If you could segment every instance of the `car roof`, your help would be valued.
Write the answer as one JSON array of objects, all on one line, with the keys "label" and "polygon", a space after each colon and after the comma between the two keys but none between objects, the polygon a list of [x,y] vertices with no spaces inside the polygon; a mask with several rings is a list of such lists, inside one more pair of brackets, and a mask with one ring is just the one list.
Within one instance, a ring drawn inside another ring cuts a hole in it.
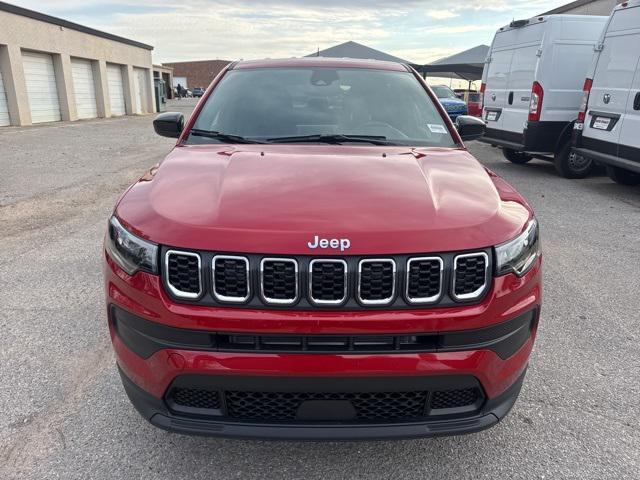
[{"label": "car roof", "polygon": [[306,58],[270,59],[240,61],[234,64],[231,69],[283,68],[298,68],[302,67],[309,68],[327,67],[334,68],[353,68],[372,69],[409,72],[408,67],[400,63],[368,59],[339,58],[319,57],[305,57]]}]

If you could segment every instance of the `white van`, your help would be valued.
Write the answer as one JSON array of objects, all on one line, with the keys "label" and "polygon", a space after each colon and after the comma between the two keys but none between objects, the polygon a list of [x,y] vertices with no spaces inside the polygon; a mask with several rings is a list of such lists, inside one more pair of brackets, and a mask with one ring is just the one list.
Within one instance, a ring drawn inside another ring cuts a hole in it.
[{"label": "white van", "polygon": [[516,164],[526,163],[534,157],[553,161],[559,174],[568,178],[580,178],[588,175],[592,166],[591,160],[571,154],[571,132],[581,104],[584,78],[592,61],[594,50],[608,17],[572,15],[548,15],[513,22],[497,31],[488,54],[483,72],[482,89],[484,96],[483,117],[487,124],[486,135],[480,140],[495,146],[502,147],[505,158]]},{"label": "white van", "polygon": [[579,122],[575,124],[574,153],[606,165],[609,176],[618,183],[629,185],[640,185],[640,0],[633,0],[621,4],[614,9],[601,38],[590,70],[584,83],[584,96],[583,107],[579,115]]}]

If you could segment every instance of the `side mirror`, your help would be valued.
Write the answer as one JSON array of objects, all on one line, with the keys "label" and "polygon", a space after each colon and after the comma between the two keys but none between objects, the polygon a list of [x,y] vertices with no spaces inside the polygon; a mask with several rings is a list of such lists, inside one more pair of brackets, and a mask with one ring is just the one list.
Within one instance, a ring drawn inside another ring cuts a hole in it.
[{"label": "side mirror", "polygon": [[457,130],[463,141],[475,140],[481,137],[485,134],[486,124],[481,118],[467,115],[462,115],[457,117],[455,124]]},{"label": "side mirror", "polygon": [[153,121],[154,130],[158,135],[171,138],[178,138],[181,134],[184,128],[185,119],[183,113],[173,112],[167,112],[159,115]]}]

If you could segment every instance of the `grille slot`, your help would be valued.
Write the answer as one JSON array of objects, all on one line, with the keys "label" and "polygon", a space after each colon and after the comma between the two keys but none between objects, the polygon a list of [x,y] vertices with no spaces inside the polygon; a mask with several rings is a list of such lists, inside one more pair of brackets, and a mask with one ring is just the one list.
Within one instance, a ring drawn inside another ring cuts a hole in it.
[{"label": "grille slot", "polygon": [[212,261],[213,283],[213,294],[217,300],[225,302],[245,302],[250,297],[249,262],[247,257],[219,255],[214,257]]},{"label": "grille slot", "polygon": [[175,388],[171,391],[170,398],[174,404],[181,407],[204,409],[220,409],[220,400],[218,392],[209,390],[190,388]]},{"label": "grille slot", "polygon": [[430,405],[432,410],[466,407],[474,405],[483,397],[477,388],[468,388],[464,389],[460,389],[434,392],[432,396]]},{"label": "grille slot", "polygon": [[384,305],[390,303],[393,299],[395,294],[396,272],[396,265],[394,260],[390,259],[368,259],[359,261],[358,270],[358,300],[365,305]]},{"label": "grille slot", "polygon": [[486,253],[480,252],[475,253],[459,255],[454,258],[454,269],[452,294],[453,298],[459,301],[471,300],[479,298],[485,291],[488,284],[488,257]]},{"label": "grille slot", "polygon": [[261,273],[261,278],[260,283],[262,296],[265,302],[275,304],[287,305],[295,303],[298,298],[298,266],[297,261],[293,259],[271,258],[266,258],[261,261],[260,267]]},{"label": "grille slot", "polygon": [[165,264],[167,279],[167,285],[172,294],[177,297],[189,299],[198,299],[202,293],[201,262],[200,256],[195,253],[171,250],[166,253],[165,260]]},{"label": "grille slot", "polygon": [[373,420],[390,421],[405,420],[423,417],[428,392],[422,391],[396,392],[360,392],[356,393],[334,392],[266,392],[244,391],[226,391],[225,398],[229,417],[244,420],[260,420],[284,422],[290,422],[295,421],[300,405],[307,401],[324,401],[339,400],[351,402],[355,410],[357,420]]},{"label": "grille slot", "polygon": [[310,299],[314,304],[323,305],[340,305],[347,299],[347,263],[343,260],[335,259],[323,260],[315,259],[310,262],[309,267],[309,295]]},{"label": "grille slot", "polygon": [[438,257],[423,257],[421,258],[412,258],[407,261],[406,296],[408,302],[414,304],[432,303],[438,301],[442,292],[443,260]]}]

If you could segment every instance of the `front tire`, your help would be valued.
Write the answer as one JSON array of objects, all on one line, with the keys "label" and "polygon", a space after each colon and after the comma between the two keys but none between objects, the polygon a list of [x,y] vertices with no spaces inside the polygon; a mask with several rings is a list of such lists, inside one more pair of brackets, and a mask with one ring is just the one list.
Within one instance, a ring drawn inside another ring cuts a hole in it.
[{"label": "front tire", "polygon": [[505,158],[509,161],[515,164],[524,164],[530,161],[533,157],[522,152],[507,148],[503,148],[502,151]]},{"label": "front tire", "polygon": [[570,142],[566,142],[557,150],[554,156],[554,165],[557,172],[560,176],[570,179],[578,179],[585,178],[593,171],[594,162],[590,159],[571,152],[571,146]]},{"label": "front tire", "polygon": [[607,165],[607,173],[610,178],[615,182],[621,185],[630,185],[632,186],[640,184],[640,173],[634,172],[617,167]]}]

